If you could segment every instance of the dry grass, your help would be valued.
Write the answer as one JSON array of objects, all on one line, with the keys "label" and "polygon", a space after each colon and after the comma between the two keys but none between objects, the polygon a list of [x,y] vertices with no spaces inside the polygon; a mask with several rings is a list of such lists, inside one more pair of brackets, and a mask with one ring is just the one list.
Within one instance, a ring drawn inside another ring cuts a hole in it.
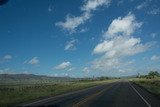
[{"label": "dry grass", "polygon": [[39,98],[43,98],[51,96],[55,96],[56,95],[65,93],[90,87],[101,84],[103,84],[115,81],[116,80],[106,80],[102,81],[82,81],[70,82],[54,84],[40,84],[22,85],[1,85],[0,90],[0,107],[3,106],[8,106],[17,104],[34,100]]}]

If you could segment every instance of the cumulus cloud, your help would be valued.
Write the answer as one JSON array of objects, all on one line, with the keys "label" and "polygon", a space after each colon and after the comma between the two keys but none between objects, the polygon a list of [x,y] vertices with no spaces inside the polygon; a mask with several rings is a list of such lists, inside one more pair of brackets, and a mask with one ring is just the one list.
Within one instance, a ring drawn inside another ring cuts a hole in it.
[{"label": "cumulus cloud", "polygon": [[93,53],[96,54],[101,53],[105,53],[105,57],[109,58],[125,56],[129,56],[134,55],[138,53],[143,52],[149,48],[150,46],[150,44],[148,44],[142,45],[141,42],[140,38],[128,37],[119,36],[117,37],[116,37],[111,40],[106,40],[99,44],[95,47]]},{"label": "cumulus cloud", "polygon": [[107,32],[104,33],[104,37],[109,38],[113,38],[113,37],[118,35],[127,36],[131,35],[136,29],[140,28],[142,24],[141,22],[137,22],[135,19],[135,16],[133,14],[129,13],[128,15],[122,18],[123,17],[118,17],[118,18],[113,20],[108,29]]},{"label": "cumulus cloud", "polygon": [[150,43],[142,44],[140,38],[136,38],[131,35],[137,30],[137,29],[141,27],[142,23],[141,22],[137,22],[135,17],[134,14],[129,13],[129,14],[124,17],[123,18],[119,17],[118,18],[113,20],[108,29],[103,36],[104,38],[104,40],[95,47],[93,51],[93,54],[99,54],[103,55],[99,58],[95,59],[92,63],[94,69],[98,69],[104,71],[104,70],[117,69],[120,67],[128,65],[130,61],[126,62],[125,62],[122,60],[123,58],[128,56],[132,56],[145,51],[149,49],[152,45],[152,43]]},{"label": "cumulus cloud", "polygon": [[111,0],[86,0],[84,4],[81,8],[82,11],[89,12],[96,10],[98,7],[106,5],[107,6],[109,6]]},{"label": "cumulus cloud", "polygon": [[75,46],[78,41],[79,40],[76,39],[72,40],[68,42],[67,43],[64,49],[65,50],[75,50],[76,48],[76,46]]},{"label": "cumulus cloud", "polygon": [[151,58],[152,61],[155,61],[160,60],[160,56],[153,55]]},{"label": "cumulus cloud", "polygon": [[71,63],[68,61],[64,62],[62,62],[62,63],[54,67],[54,69],[61,70],[65,69],[71,66]]},{"label": "cumulus cloud", "polygon": [[78,17],[67,15],[67,16],[65,20],[65,22],[60,22],[56,23],[56,26],[62,27],[64,30],[70,31],[70,33],[76,32],[75,31],[75,30],[78,26],[82,24],[86,21],[91,17],[91,14],[86,12],[84,13],[80,16],[76,16]]},{"label": "cumulus cloud", "polygon": [[105,71],[112,70],[110,69],[115,69],[123,65],[120,64],[122,64],[119,60],[118,58],[112,58],[112,59],[104,57],[103,55],[102,57],[95,59],[92,63],[92,68],[96,70]]},{"label": "cumulus cloud", "polygon": [[65,30],[69,31],[71,33],[75,32],[77,28],[78,27],[83,24],[88,20],[90,19],[92,15],[92,11],[98,10],[97,9],[98,7],[105,6],[103,5],[109,6],[110,2],[110,0],[85,0],[84,4],[81,8],[82,14],[79,16],[75,16],[67,15],[64,22],[62,21],[56,23],[55,25],[60,27],[64,29]]},{"label": "cumulus cloud", "polygon": [[33,57],[31,60],[23,62],[25,63],[33,65],[35,65],[39,64],[39,60],[38,57]]}]

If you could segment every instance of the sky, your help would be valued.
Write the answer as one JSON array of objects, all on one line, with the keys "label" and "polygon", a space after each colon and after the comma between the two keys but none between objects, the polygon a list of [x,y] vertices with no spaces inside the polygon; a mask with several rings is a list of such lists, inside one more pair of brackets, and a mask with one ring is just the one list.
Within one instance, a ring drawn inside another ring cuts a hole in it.
[{"label": "sky", "polygon": [[159,0],[9,0],[6,4],[0,5],[0,73],[21,74],[32,74],[52,76],[88,77],[110,76],[115,77],[122,76],[137,75],[137,73],[146,74],[152,70],[160,71],[160,1]]}]

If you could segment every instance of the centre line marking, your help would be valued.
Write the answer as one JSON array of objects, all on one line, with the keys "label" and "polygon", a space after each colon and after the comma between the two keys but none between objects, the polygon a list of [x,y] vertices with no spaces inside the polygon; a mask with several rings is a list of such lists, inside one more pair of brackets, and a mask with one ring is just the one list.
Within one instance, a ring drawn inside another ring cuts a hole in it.
[{"label": "centre line marking", "polygon": [[73,105],[72,107],[80,107],[81,105],[89,100],[92,100],[90,99],[94,98],[102,93],[107,90],[114,86],[116,84],[114,84],[110,86],[96,93],[95,93],[92,95],[86,98],[85,98],[79,102]]}]

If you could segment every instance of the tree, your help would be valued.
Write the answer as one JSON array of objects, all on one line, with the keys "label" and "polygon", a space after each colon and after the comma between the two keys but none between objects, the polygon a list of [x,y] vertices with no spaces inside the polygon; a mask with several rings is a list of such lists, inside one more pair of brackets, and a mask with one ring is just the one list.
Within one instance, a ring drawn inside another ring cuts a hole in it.
[{"label": "tree", "polygon": [[160,74],[156,71],[150,71],[148,74],[148,76],[152,78],[160,76]]}]

